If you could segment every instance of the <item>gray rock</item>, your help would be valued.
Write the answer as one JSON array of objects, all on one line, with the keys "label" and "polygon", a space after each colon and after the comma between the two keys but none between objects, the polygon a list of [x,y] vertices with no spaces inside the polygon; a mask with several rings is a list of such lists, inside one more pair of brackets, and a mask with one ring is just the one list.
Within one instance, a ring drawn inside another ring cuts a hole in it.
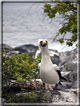
[{"label": "gray rock", "polygon": [[77,103],[77,96],[72,92],[67,92],[59,91],[60,93],[60,95],[56,94],[53,94],[53,97],[52,102],[55,103],[61,103],[59,104],[66,103]]},{"label": "gray rock", "polygon": [[66,68],[67,71],[76,71],[77,73],[77,63],[71,62],[66,62],[68,63],[64,64]]},{"label": "gray rock", "polygon": [[[65,90],[64,91],[67,89],[73,88],[72,87],[73,83],[71,82],[62,82],[60,83],[64,86],[62,87],[61,85],[61,90]],[[64,87],[66,88],[63,88]]]},{"label": "gray rock", "polygon": [[73,84],[76,80],[77,82],[77,71],[74,71],[70,73],[69,77],[69,81],[73,82]]},{"label": "gray rock", "polygon": [[2,45],[2,51],[6,50],[4,51],[6,52],[8,52],[14,49],[10,46],[6,44],[2,44],[1,47]]},{"label": "gray rock", "polygon": [[[69,71],[68,73],[63,75],[67,80],[69,82],[75,83],[73,82],[77,81],[77,71]],[[66,73],[65,71],[64,73]],[[62,72],[61,71],[61,73],[62,73]]]},{"label": "gray rock", "polygon": [[71,71],[67,72],[61,72],[61,75],[64,77],[70,75]]},{"label": "gray rock", "polygon": [[[52,91],[46,90],[43,92],[44,96],[42,99],[41,97],[39,103],[44,102],[42,101],[47,101],[48,103],[55,104],[59,104],[57,105],[63,104],[76,103],[77,103],[77,95],[72,91],[74,90],[61,91],[62,90],[54,91],[56,90]],[[38,95],[36,94],[41,94],[42,93],[42,89],[41,91],[34,91],[31,97],[29,98],[37,97]],[[16,96],[24,95],[22,96],[26,97],[24,96],[28,95],[32,93],[30,92],[29,91],[27,95],[27,92],[23,93],[17,93]]]},{"label": "gray rock", "polygon": [[64,65],[65,63],[70,62],[77,63],[77,49],[75,49],[71,51],[61,52],[59,54],[61,62],[60,65]]},{"label": "gray rock", "polygon": [[14,48],[15,51],[20,51],[20,53],[23,52],[23,53],[27,53],[31,56],[34,56],[37,50],[38,50],[38,46],[32,45],[34,44],[30,44],[28,45],[24,45],[17,47]]},{"label": "gray rock", "polygon": [[14,54],[21,53],[18,51],[12,51],[14,50],[8,52],[4,54],[3,55],[3,56],[8,57],[10,58],[14,56]]},{"label": "gray rock", "polygon": [[55,55],[52,57],[51,55],[51,60],[53,64],[55,64],[59,65],[60,61],[61,63],[59,56]]},{"label": "gray rock", "polygon": [[77,84],[78,86],[77,81],[75,81],[72,86],[71,89],[77,89]]},{"label": "gray rock", "polygon": [[65,76],[66,79],[71,82],[77,81],[77,63],[71,62],[66,62],[65,64],[60,67],[61,72],[63,76]]},{"label": "gray rock", "polygon": [[61,71],[63,71],[60,73],[66,73],[66,71],[69,72],[65,75],[62,75],[66,77],[64,78],[68,78],[66,79],[71,82],[77,81],[77,63],[70,62],[66,62],[68,63],[64,64],[65,66],[66,67],[62,66],[64,67],[61,67]]}]

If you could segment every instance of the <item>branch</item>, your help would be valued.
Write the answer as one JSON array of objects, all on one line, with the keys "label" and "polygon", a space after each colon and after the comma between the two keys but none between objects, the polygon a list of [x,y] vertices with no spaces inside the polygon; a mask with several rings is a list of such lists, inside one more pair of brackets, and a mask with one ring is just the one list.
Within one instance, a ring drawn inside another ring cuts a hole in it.
[{"label": "branch", "polygon": [[32,7],[35,3],[33,3],[30,7],[28,11],[28,15],[29,13],[29,12]]}]

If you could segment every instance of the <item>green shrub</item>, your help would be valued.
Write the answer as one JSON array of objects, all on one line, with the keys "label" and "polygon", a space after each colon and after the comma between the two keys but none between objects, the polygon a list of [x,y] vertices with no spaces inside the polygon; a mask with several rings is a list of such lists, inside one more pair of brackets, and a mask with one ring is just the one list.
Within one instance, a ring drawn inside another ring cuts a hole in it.
[{"label": "green shrub", "polygon": [[22,53],[20,54],[14,54],[14,56],[10,58],[8,57],[3,56],[3,82],[8,81],[8,80],[13,78],[16,79],[17,82],[22,82],[26,80],[30,81],[30,80],[35,78],[36,73],[38,70],[37,64],[39,63],[26,53]]}]

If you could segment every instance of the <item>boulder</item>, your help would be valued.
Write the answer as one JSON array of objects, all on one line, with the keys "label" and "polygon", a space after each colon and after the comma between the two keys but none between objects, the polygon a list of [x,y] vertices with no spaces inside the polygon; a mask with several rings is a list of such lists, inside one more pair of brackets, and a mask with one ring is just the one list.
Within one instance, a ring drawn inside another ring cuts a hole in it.
[{"label": "boulder", "polygon": [[77,89],[77,85],[79,85],[77,83],[79,82],[75,81],[72,86],[71,89]]},{"label": "boulder", "polygon": [[66,69],[66,71],[77,71],[77,63],[72,62],[68,62],[64,64],[64,65]]},{"label": "boulder", "polygon": [[62,61],[60,61],[60,57],[56,55],[52,56],[54,57],[50,56],[51,58],[51,60],[53,64],[57,64],[59,67],[59,63]]},{"label": "boulder", "polygon": [[[79,102],[77,100],[77,96],[74,92],[78,91],[76,89],[74,90],[70,89],[72,90],[62,91],[58,90],[60,91],[52,91],[52,92],[48,90],[44,91],[43,93],[41,89],[41,91],[34,91],[32,95],[33,96],[28,96],[31,98],[35,97],[39,97],[39,103],[41,103],[46,102],[50,104],[48,105],[54,105],[52,104],[59,105],[64,105],[65,104],[69,105],[69,103],[73,103],[77,104]],[[16,96],[18,96],[22,95],[23,97],[27,97],[26,96],[31,94],[31,92],[27,92],[29,93],[26,92],[24,93],[17,93]],[[43,95],[45,96],[40,96]]]},{"label": "boulder", "polygon": [[[25,85],[25,83],[20,83],[12,85],[11,86],[11,87],[4,88],[6,87],[3,88],[6,89],[7,89],[10,94],[10,92],[14,92],[14,93],[17,97],[21,95],[24,97],[27,97],[25,96],[30,94],[33,96],[28,96],[31,98],[39,96],[39,94],[42,95],[44,94],[43,99],[41,95],[41,98],[39,99],[39,103],[43,103],[44,101],[46,102],[47,100],[47,103],[63,104],[67,103],[65,104],[73,103],[77,103],[77,90],[75,86],[71,88],[70,88],[65,85],[70,85],[71,87],[72,83],[66,82],[67,83],[62,82],[63,85],[58,86],[58,90],[53,90],[51,86],[47,84],[45,84],[45,90],[43,93],[42,90],[43,92],[42,87],[42,80],[40,79],[35,79],[37,80],[33,80],[30,82],[27,81]],[[23,94],[21,91],[22,88],[26,90],[25,91]],[[33,90],[33,94],[31,94],[32,92]],[[5,103],[4,100],[3,103]],[[76,81],[75,84],[77,83]],[[12,82],[14,82],[13,80]]]},{"label": "boulder", "polygon": [[2,51],[5,52],[3,51],[8,52],[14,49],[10,46],[6,44],[2,44],[1,47],[2,45]]},{"label": "boulder", "polygon": [[12,51],[14,50],[8,52],[4,54],[3,55],[3,56],[8,57],[10,58],[14,56],[14,54],[21,53],[18,51]]},{"label": "boulder", "polygon": [[73,84],[76,80],[77,82],[77,72],[74,71],[70,73],[69,77],[69,81],[73,82]]},{"label": "boulder", "polygon": [[61,66],[68,62],[77,63],[77,58],[78,54],[77,53],[77,49],[75,49],[71,51],[61,52],[59,53],[60,59],[61,60],[60,65]]},{"label": "boulder", "polygon": [[59,91],[60,94],[56,93],[57,94],[53,94],[52,103],[55,103],[60,104],[58,103],[63,104],[64,104],[67,103],[65,104],[72,103],[76,103],[77,105],[77,96],[72,92],[68,92],[64,91],[66,92],[62,91]]},{"label": "boulder", "polygon": [[51,60],[53,64],[57,64],[59,66],[60,61],[61,62],[58,51],[56,50],[49,49],[49,53],[50,53]]},{"label": "boulder", "polygon": [[32,44],[28,44],[30,45],[25,45],[19,46],[14,48],[13,50],[18,51],[21,53],[21,52],[26,53],[27,53],[31,56],[34,56],[38,48],[39,47]]},{"label": "boulder", "polygon": [[68,74],[64,75],[66,74],[62,75],[67,79],[68,82],[73,82],[73,84],[76,80],[77,82],[77,71],[78,73],[77,67],[77,63],[68,62],[65,64],[64,65],[61,70],[61,68],[60,67],[61,73],[67,73],[68,71]]}]

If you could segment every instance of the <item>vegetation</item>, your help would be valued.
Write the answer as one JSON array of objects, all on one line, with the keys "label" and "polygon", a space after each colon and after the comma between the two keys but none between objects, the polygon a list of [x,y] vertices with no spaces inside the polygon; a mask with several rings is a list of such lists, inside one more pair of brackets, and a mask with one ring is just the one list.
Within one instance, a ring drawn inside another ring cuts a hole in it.
[{"label": "vegetation", "polygon": [[21,53],[23,54],[14,54],[14,56],[10,58],[9,57],[5,57],[4,55],[3,60],[3,78],[4,76],[3,82],[5,82],[9,79],[13,79],[12,78],[16,79],[17,82],[21,82],[26,80],[25,79],[29,81],[32,79],[34,79],[37,71],[38,71],[37,62],[36,60],[35,60],[30,56],[26,53]]},{"label": "vegetation", "polygon": [[[43,103],[47,101],[43,101],[43,98],[45,98],[44,93],[46,92],[42,90],[42,91],[39,92],[35,92],[35,91],[27,92],[27,91],[25,91],[25,89],[19,93],[19,95],[15,94],[14,92],[7,92],[6,88],[4,91],[5,91],[5,94],[3,94],[3,97],[5,97],[7,103],[40,103],[40,102],[43,102]],[[23,91],[24,91],[24,92]],[[24,93],[25,92],[25,93]]]},{"label": "vegetation", "polygon": [[[17,87],[14,91],[14,89],[11,89],[11,84],[12,84],[11,80],[13,79],[17,80],[13,83],[13,87],[17,82],[17,84],[22,83],[26,84],[26,81],[32,81],[30,80],[35,79],[36,75],[37,70],[38,72],[38,67],[37,65],[40,60],[41,55],[37,57],[39,58],[35,59],[27,54],[28,53],[23,53],[19,54],[13,54],[15,55],[10,58],[9,57],[3,56],[3,62],[2,77],[3,77],[2,80],[2,97],[5,98],[7,103],[39,103],[40,101],[45,102],[43,101],[42,100],[44,96],[44,92],[43,90],[39,92],[41,93],[36,92],[38,93],[35,93],[35,91],[27,91],[27,89],[22,89],[22,87],[20,91],[17,90]],[[17,91],[19,91],[17,93],[20,93],[19,97],[18,95],[17,97],[16,92]],[[26,93],[26,95],[25,97],[23,93]]]},{"label": "vegetation", "polygon": [[[52,8],[51,4],[47,4],[47,2],[44,6],[44,14],[45,12],[50,19],[51,19],[55,17],[56,17],[56,15],[57,13],[62,16],[63,19],[64,17],[64,21],[60,24],[62,24],[62,26],[59,30],[58,34],[56,36],[57,38],[60,34],[63,35],[60,39],[57,40],[61,43],[65,42],[63,41],[66,40],[66,45],[71,46],[75,43],[74,42],[78,41],[77,40],[77,3],[66,2],[64,3],[58,3],[53,7]],[[67,36],[68,31],[69,32],[73,35],[68,39],[65,39],[65,34]],[[77,47],[77,42],[76,45]]]}]

